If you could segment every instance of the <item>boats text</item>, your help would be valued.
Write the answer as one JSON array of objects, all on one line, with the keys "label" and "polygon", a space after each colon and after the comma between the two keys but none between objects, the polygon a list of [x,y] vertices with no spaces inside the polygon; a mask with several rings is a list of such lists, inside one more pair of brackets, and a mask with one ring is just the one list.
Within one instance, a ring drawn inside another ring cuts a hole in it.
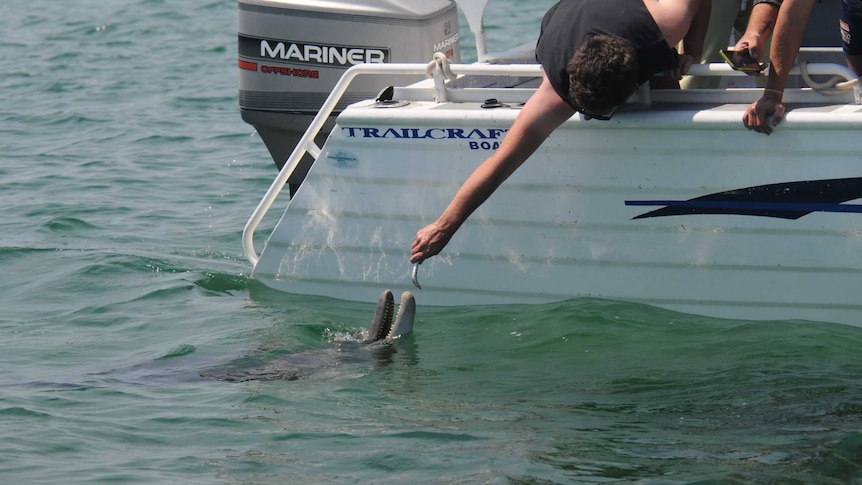
[{"label": "boats text", "polygon": [[307,43],[299,41],[266,39],[239,35],[239,57],[283,61],[325,66],[349,67],[353,65],[368,63],[382,63],[389,62],[390,52],[388,48],[357,46],[331,45],[316,43]]},{"label": "boats text", "polygon": [[438,128],[383,128],[361,127],[342,127],[342,133],[349,138],[394,139],[427,140],[470,140],[468,145],[471,150],[493,150],[498,148],[500,141],[509,129],[490,129]]},{"label": "boats text", "polygon": [[382,128],[360,127],[342,127],[342,132],[349,138],[396,139],[437,140],[469,140],[468,147],[472,150],[495,150],[499,147],[500,141],[509,129],[490,129],[438,128]]},{"label": "boats text", "polygon": [[260,72],[285,76],[319,79],[319,70],[310,70],[275,66],[261,65]]},{"label": "boats text", "polygon": [[444,48],[448,48],[452,47],[458,43],[459,39],[459,35],[458,33],[438,43],[433,46],[434,51],[440,51],[444,49]]}]

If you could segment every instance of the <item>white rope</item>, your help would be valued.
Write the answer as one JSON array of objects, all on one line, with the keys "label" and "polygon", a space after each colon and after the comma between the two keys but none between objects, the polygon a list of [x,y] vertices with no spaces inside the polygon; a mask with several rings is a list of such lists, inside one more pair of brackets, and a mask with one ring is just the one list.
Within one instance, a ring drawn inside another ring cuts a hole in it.
[{"label": "white rope", "polygon": [[452,73],[449,60],[443,52],[436,52],[433,57],[432,61],[428,63],[426,70],[426,75],[429,79],[434,77],[434,68],[437,67],[438,71],[447,79],[451,82],[451,87],[456,87],[457,76]]},{"label": "white rope", "polygon": [[838,95],[850,90],[854,89],[859,82],[859,78],[841,82],[842,77],[836,75],[824,82],[816,82],[811,79],[807,69],[808,62],[806,61],[799,65],[800,73],[804,81],[815,91],[823,95]]}]

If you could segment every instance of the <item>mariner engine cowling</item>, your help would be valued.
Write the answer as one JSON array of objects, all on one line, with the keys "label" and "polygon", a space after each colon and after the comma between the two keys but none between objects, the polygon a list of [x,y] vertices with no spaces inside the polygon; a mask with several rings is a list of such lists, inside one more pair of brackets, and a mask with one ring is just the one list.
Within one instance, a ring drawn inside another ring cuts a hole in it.
[{"label": "mariner engine cowling", "polygon": [[[361,63],[429,62],[436,52],[443,52],[454,62],[460,62],[460,52],[457,7],[451,0],[292,0],[239,0],[238,11],[239,102],[243,120],[254,126],[266,145],[278,167],[282,166],[337,81],[349,67]],[[394,76],[388,79],[376,78],[357,79],[335,110],[335,115],[348,104],[364,99],[374,98],[379,91],[389,85],[411,83],[422,79]],[[302,164],[288,181],[294,187],[299,184],[310,166],[310,161]]]}]

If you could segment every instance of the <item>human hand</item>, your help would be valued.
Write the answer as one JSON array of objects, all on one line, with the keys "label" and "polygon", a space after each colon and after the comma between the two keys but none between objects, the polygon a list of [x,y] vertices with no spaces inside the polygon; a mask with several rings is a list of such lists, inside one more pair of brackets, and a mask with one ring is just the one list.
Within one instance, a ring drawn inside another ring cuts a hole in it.
[{"label": "human hand", "polygon": [[446,230],[437,222],[435,222],[419,230],[412,245],[410,263],[420,263],[429,258],[440,253],[449,241],[454,233]]},{"label": "human hand", "polygon": [[[742,40],[738,42],[734,49],[726,52],[728,57],[724,57],[734,69],[744,72],[747,76],[758,77],[764,75],[764,70],[770,65],[767,63],[760,63],[759,60],[763,49],[756,37],[752,36],[749,40]],[[722,50],[722,56],[726,55]]]},{"label": "human hand", "polygon": [[781,93],[776,91],[767,89],[759,100],[750,105],[743,116],[743,125],[750,130],[769,135],[774,127],[783,119],[785,112],[785,106],[781,103],[782,97]]},{"label": "human hand", "polygon": [[760,60],[764,53],[765,47],[761,40],[760,35],[754,33],[750,34],[746,33],[739,40],[734,47],[733,50],[740,51],[747,51],[753,57],[758,60]]}]

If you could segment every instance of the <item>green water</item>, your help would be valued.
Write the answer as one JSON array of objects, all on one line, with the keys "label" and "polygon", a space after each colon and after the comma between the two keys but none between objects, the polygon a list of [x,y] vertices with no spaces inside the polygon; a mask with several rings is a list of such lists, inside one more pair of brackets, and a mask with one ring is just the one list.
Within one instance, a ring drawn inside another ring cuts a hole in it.
[{"label": "green water", "polygon": [[[642,483],[862,483],[862,328],[800,322],[734,322],[683,315],[637,305],[584,299],[548,305],[445,309],[420,307],[414,333],[383,352],[356,345],[340,353],[335,345],[368,325],[374,305],[276,293],[250,280],[240,241],[242,226],[276,173],[261,140],[240,120],[236,96],[236,3],[222,0],[10,1],[0,6],[0,206],[0,306],[0,481],[11,484],[172,483],[218,484],[467,483]],[[510,48],[530,38],[548,2],[493,0],[486,18],[492,43]],[[301,378],[231,382],[221,378],[279,365],[306,351],[328,364],[305,370]]]}]

